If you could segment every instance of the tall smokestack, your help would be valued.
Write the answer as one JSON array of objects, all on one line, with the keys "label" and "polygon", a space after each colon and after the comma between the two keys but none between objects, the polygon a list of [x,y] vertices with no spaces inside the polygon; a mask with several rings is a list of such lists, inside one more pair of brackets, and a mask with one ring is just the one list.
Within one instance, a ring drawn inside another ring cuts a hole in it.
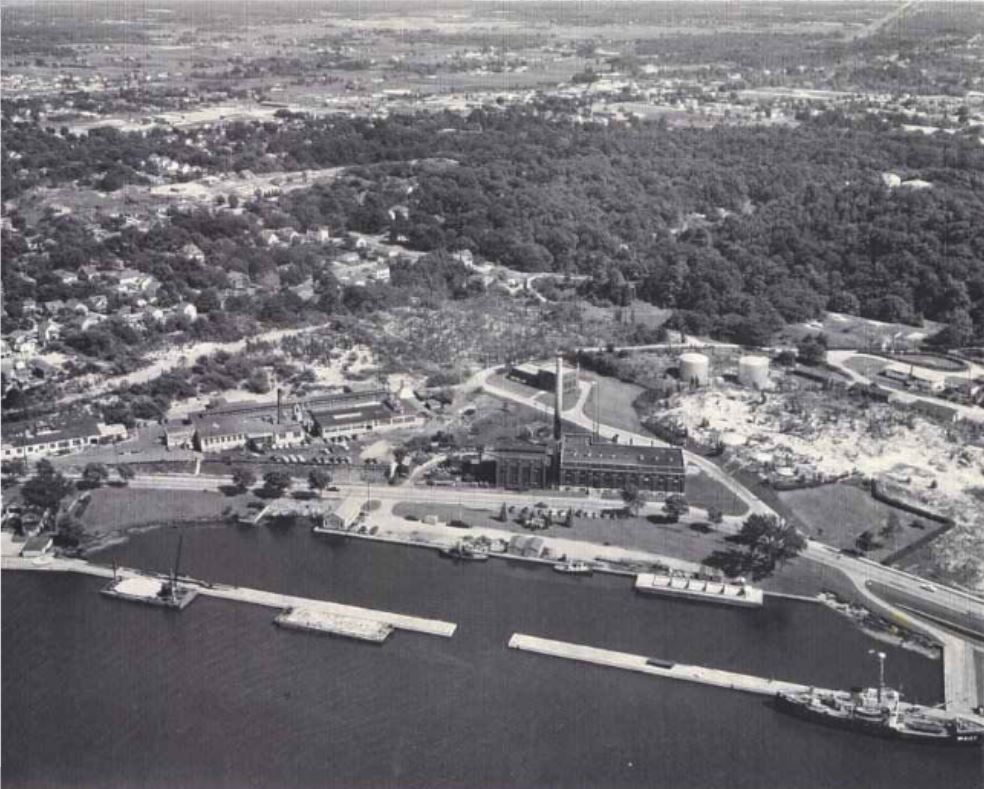
[{"label": "tall smokestack", "polygon": [[559,353],[556,358],[555,389],[554,437],[558,440],[561,438],[562,428],[561,413],[563,409],[563,358]]}]

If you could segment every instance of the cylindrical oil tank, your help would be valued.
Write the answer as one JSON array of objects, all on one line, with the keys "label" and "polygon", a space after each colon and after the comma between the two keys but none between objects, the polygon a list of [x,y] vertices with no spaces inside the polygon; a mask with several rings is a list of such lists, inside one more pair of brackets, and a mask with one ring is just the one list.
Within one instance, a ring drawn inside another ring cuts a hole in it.
[{"label": "cylindrical oil tank", "polygon": [[709,381],[709,359],[706,355],[695,352],[689,352],[679,355],[679,376],[681,383],[687,385],[706,386]]},{"label": "cylindrical oil tank", "polygon": [[756,389],[763,389],[769,386],[769,368],[770,362],[768,357],[756,355],[746,355],[739,358],[738,380],[744,386]]}]

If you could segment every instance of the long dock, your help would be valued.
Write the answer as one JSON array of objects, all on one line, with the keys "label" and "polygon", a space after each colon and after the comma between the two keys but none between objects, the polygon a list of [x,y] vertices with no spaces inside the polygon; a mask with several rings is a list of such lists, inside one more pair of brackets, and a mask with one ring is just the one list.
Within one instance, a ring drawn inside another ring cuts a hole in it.
[{"label": "long dock", "polygon": [[[453,637],[457,626],[450,622],[407,615],[248,588],[209,583],[181,576],[179,580],[182,587],[195,589],[199,595],[269,607],[277,610],[298,609],[316,614],[326,620],[359,620],[401,630],[448,638]],[[3,570],[30,570],[46,572],[72,572],[105,578],[138,578],[157,577],[150,573],[128,568],[117,567],[115,571],[111,568],[78,559],[54,558],[43,563],[36,563],[28,559],[4,557],[2,565]]]},{"label": "long dock", "polygon": [[697,683],[722,688],[771,696],[780,691],[795,692],[808,690],[810,686],[698,666],[674,663],[649,657],[542,638],[516,633],[509,639],[508,646],[513,649],[612,668],[627,670],[659,677]]}]

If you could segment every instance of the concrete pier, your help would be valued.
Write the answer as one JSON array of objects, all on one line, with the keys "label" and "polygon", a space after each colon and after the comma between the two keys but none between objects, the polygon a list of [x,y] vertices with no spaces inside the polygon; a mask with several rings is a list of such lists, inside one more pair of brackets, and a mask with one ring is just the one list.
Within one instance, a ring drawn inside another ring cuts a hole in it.
[{"label": "concrete pier", "polygon": [[736,584],[657,574],[643,573],[636,577],[635,588],[638,592],[707,602],[746,607],[761,607],[763,603],[763,593],[760,589],[744,584]]},{"label": "concrete pier", "polygon": [[808,690],[808,686],[800,684],[698,666],[674,663],[642,656],[531,636],[517,633],[510,638],[508,644],[510,648],[557,658],[562,658],[612,668],[617,668],[669,679],[673,679],[770,696],[780,691],[797,692]]},{"label": "concrete pier", "polygon": [[281,613],[274,620],[277,625],[287,629],[301,630],[350,638],[375,643],[383,643],[393,631],[393,627],[379,622],[327,614],[303,608],[294,608]]},{"label": "concrete pier", "polygon": [[[281,612],[290,609],[301,609],[316,612],[321,616],[352,620],[359,620],[417,633],[448,638],[454,635],[456,628],[454,623],[288,595],[247,588],[213,584],[181,576],[180,583],[181,587],[195,589],[199,595],[269,607]],[[43,565],[34,565],[31,560],[12,557],[3,557],[2,570],[30,570],[44,572],[72,572],[106,578],[155,578],[154,574],[127,568],[116,568],[115,575],[113,569],[78,559],[56,558]]]}]

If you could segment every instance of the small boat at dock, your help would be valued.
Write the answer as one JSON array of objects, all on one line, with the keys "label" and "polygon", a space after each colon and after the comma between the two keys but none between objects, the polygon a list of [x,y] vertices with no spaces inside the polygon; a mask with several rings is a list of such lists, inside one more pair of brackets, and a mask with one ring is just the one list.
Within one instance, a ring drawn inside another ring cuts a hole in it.
[{"label": "small boat at dock", "polygon": [[452,546],[440,549],[440,555],[457,560],[470,561],[487,561],[489,557],[488,551],[478,549],[473,546],[463,543],[458,543]]},{"label": "small boat at dock", "polygon": [[567,560],[569,561],[558,562],[553,565],[553,570],[560,573],[578,575],[591,575],[593,572],[593,567],[587,562],[579,560]]}]

